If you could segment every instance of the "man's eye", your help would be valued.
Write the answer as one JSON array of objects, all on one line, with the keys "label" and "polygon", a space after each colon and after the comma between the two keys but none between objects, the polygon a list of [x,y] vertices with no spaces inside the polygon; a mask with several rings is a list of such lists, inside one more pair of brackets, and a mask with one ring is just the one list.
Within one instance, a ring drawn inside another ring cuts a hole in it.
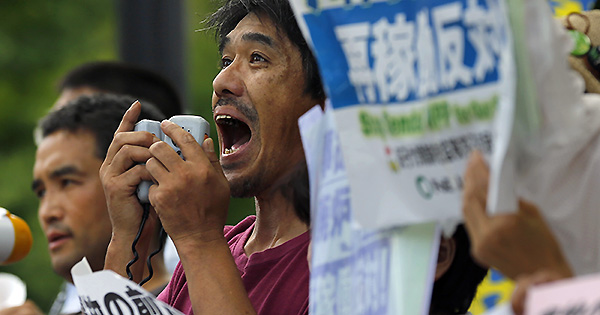
[{"label": "man's eye", "polygon": [[46,190],[44,189],[37,189],[39,190],[35,190],[34,192],[38,199],[42,199],[44,197]]},{"label": "man's eye", "polygon": [[251,55],[251,61],[252,63],[259,62],[266,62],[266,59],[260,55],[255,53]]},{"label": "man's eye", "polygon": [[76,182],[70,179],[62,179],[61,181],[61,185],[63,188],[71,185],[75,183]]},{"label": "man's eye", "polygon": [[224,68],[228,67],[232,62],[232,60],[228,58],[224,57],[221,60],[221,67]]}]

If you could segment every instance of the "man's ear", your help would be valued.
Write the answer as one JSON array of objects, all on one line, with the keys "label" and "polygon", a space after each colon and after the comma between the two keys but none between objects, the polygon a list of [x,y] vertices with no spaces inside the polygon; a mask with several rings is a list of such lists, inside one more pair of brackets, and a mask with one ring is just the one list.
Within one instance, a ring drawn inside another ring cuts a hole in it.
[{"label": "man's ear", "polygon": [[442,237],[440,243],[437,261],[435,276],[435,280],[437,280],[445,274],[451,266],[455,256],[456,250],[456,244],[454,238],[448,238]]}]

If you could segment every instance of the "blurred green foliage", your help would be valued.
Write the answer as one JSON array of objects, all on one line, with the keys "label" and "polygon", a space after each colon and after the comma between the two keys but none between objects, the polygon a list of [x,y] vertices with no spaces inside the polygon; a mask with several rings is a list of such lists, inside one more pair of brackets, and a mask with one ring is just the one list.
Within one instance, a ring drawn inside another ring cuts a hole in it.
[{"label": "blurred green foliage", "polygon": [[[32,133],[37,120],[45,114],[58,96],[55,87],[57,80],[71,68],[88,61],[117,59],[117,30],[115,2],[109,1],[28,0],[24,1],[0,1],[0,206],[25,219],[29,224],[34,235],[34,244],[30,254],[23,260],[10,266],[0,266],[0,272],[9,272],[18,276],[27,283],[28,297],[36,302],[42,310],[48,310],[63,280],[53,273],[47,253],[47,243],[37,220],[37,201],[31,190],[32,168],[34,163],[35,149]],[[202,27],[200,23],[213,8],[212,2],[200,0],[186,2],[185,30],[188,37],[186,57],[188,87],[191,113],[210,117],[210,101],[212,90],[212,81],[218,70],[219,56],[212,35],[194,31]],[[253,210],[252,200],[244,199],[231,201],[228,223],[235,223]],[[212,135],[216,135],[213,125]]]}]

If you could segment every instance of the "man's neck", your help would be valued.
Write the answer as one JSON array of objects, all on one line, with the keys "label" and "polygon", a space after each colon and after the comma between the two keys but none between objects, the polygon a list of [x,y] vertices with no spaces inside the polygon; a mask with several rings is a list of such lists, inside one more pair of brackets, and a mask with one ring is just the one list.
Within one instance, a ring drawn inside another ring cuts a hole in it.
[{"label": "man's neck", "polygon": [[256,221],[255,226],[244,248],[247,256],[256,252],[260,252],[280,245],[300,235],[308,230],[308,226],[297,217],[293,204],[290,200],[278,192],[266,198],[260,197],[255,197],[256,207]]}]

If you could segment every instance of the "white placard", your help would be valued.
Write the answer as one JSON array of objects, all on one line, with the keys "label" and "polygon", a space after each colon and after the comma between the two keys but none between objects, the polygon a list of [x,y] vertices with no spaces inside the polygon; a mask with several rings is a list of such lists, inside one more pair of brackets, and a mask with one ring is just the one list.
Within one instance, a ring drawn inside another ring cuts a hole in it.
[{"label": "white placard", "polygon": [[353,210],[349,201],[350,189],[342,157],[332,109],[328,108],[324,114],[318,105],[300,118],[299,124],[308,167],[311,193],[312,249],[310,292],[310,313],[315,315],[390,314],[428,314],[429,305],[440,235],[435,223],[428,223],[379,231],[361,228],[353,223]]},{"label": "white placard", "polygon": [[526,315],[537,315],[588,314],[600,314],[600,274],[595,274],[581,277],[552,282],[531,287],[527,293],[525,312]]},{"label": "white placard", "polygon": [[96,272],[92,271],[85,257],[81,261],[74,266],[71,270],[72,277],[77,290],[83,311],[88,315],[107,314],[137,314],[141,315],[158,314],[182,314],[181,312],[156,299],[154,295],[144,289],[137,284],[120,276],[114,272],[109,270],[104,270]]},{"label": "white placard", "polygon": [[[457,0],[389,1],[370,0],[357,2],[291,0],[298,22],[314,49],[328,96],[334,107],[343,156],[352,193],[349,198],[357,221],[366,228],[380,228],[461,218],[462,178],[469,153],[476,148],[489,157],[494,170],[503,165],[511,136],[515,96],[515,75],[511,33],[506,13],[505,0],[475,1]],[[512,207],[516,201],[496,198],[499,172],[492,172],[490,204],[504,202]]]}]

